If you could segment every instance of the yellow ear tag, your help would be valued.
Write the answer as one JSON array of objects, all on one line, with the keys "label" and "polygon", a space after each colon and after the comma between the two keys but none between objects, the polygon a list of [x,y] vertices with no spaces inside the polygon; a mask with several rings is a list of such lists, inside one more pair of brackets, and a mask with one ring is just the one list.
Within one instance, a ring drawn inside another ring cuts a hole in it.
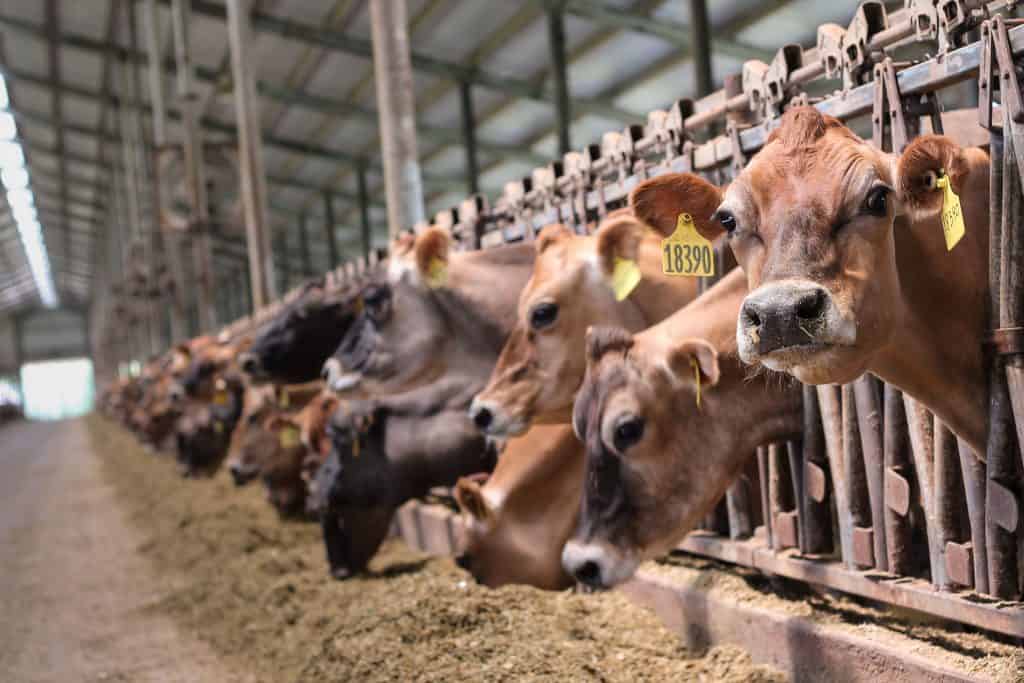
[{"label": "yellow ear tag", "polygon": [[435,257],[430,261],[427,274],[425,280],[427,285],[432,289],[443,287],[446,283],[447,279],[447,264],[444,260]]},{"label": "yellow ear tag", "polygon": [[714,253],[710,242],[699,234],[690,214],[684,212],[678,216],[676,229],[673,234],[662,240],[662,254],[663,272],[668,275],[693,277],[706,276],[713,276],[715,272],[715,264]]},{"label": "yellow ear tag", "polygon": [[936,186],[943,190],[943,201],[941,211],[941,221],[948,252],[952,250],[965,234],[965,225],[960,200],[952,187],[948,176],[943,173],[936,181]]},{"label": "yellow ear tag", "polygon": [[696,359],[691,357],[690,361],[695,373],[696,395],[696,405],[699,409],[701,406],[701,374],[699,365]]},{"label": "yellow ear tag", "polygon": [[228,401],[228,392],[224,389],[220,389],[214,394],[213,399],[213,404],[220,406],[226,405]]},{"label": "yellow ear tag", "polygon": [[619,257],[615,257],[614,262],[614,267],[612,275],[612,286],[616,301],[623,301],[636,287],[642,279],[642,275],[640,270],[636,261],[629,259],[624,259]]},{"label": "yellow ear tag", "polygon": [[282,392],[279,401],[279,407],[283,409],[289,408],[290,400],[289,392],[287,388],[282,388]]},{"label": "yellow ear tag", "polygon": [[216,420],[213,425],[215,433],[218,435],[222,434],[224,430],[224,426],[222,422]]},{"label": "yellow ear tag", "polygon": [[299,430],[293,426],[286,426],[281,428],[279,435],[279,443],[282,448],[291,448],[296,446],[299,444],[300,440]]}]

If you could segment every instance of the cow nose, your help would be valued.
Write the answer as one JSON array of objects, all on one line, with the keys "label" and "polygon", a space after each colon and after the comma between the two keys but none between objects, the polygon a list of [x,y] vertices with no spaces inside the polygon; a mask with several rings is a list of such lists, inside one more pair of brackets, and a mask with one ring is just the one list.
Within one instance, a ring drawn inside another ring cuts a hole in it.
[{"label": "cow nose", "polygon": [[258,371],[260,365],[258,357],[252,353],[247,352],[240,355],[239,362],[242,371],[249,374],[253,374]]},{"label": "cow nose", "polygon": [[747,296],[741,309],[739,322],[740,332],[759,354],[767,354],[780,349],[808,345],[816,342],[829,306],[829,293],[819,285],[787,284],[765,286]]},{"label": "cow nose", "polygon": [[245,474],[240,466],[236,464],[232,464],[229,468],[229,471],[236,486],[243,486],[246,482]]},{"label": "cow nose", "polygon": [[476,404],[471,406],[470,415],[471,419],[476,427],[481,431],[486,432],[492,424],[494,419],[494,414],[489,408],[483,405]]},{"label": "cow nose", "polygon": [[455,562],[457,566],[465,571],[470,571],[471,559],[468,553],[463,553],[455,558]]},{"label": "cow nose", "polygon": [[597,562],[589,560],[581,564],[577,568],[573,573],[574,578],[580,583],[590,588],[597,588],[601,587],[601,569]]}]

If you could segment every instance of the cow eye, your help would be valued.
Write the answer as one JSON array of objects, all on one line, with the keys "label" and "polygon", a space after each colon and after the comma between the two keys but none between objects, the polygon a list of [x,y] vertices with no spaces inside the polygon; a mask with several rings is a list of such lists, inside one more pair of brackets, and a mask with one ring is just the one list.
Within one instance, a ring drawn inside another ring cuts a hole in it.
[{"label": "cow eye", "polygon": [[890,192],[890,188],[883,186],[876,186],[869,191],[864,202],[864,212],[872,216],[881,217],[887,215],[888,207],[888,196]]},{"label": "cow eye", "polygon": [[725,209],[718,209],[712,217],[712,219],[717,221],[720,223],[727,233],[731,235],[735,230],[737,226],[737,222],[733,213]]},{"label": "cow eye", "polygon": [[558,308],[557,304],[547,302],[536,305],[532,310],[530,314],[530,324],[533,329],[538,330],[548,327],[554,323],[557,318],[558,312]]},{"label": "cow eye", "polygon": [[641,418],[634,416],[627,416],[620,419],[614,430],[613,439],[613,445],[617,452],[623,453],[642,439],[644,432],[644,422]]}]

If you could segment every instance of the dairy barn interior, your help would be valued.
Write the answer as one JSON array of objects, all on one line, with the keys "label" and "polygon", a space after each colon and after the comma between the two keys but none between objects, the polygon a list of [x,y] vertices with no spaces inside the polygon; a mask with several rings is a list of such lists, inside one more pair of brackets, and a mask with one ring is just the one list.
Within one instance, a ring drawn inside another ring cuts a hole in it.
[{"label": "dairy barn interior", "polygon": [[0,681],[1023,681],[1024,653],[1024,28],[1015,0],[522,0],[2,0],[0,15],[0,564]]}]

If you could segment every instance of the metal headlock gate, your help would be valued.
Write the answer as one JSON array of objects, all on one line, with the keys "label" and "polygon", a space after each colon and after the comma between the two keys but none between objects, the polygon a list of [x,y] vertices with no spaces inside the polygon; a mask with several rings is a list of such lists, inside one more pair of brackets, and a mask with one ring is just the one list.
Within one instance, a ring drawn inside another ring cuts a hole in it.
[{"label": "metal headlock gate", "polygon": [[[585,232],[612,209],[624,204],[630,191],[643,179],[666,172],[697,172],[722,185],[735,175],[764,143],[786,105],[804,102],[844,121],[870,114],[875,146],[898,152],[919,132],[923,116],[941,133],[937,91],[977,76],[979,88],[978,121],[989,132],[991,157],[990,281],[991,285],[990,422],[987,454],[976,454],[913,399],[870,375],[843,386],[804,386],[804,431],[802,441],[760,447],[749,471],[732,486],[718,510],[681,544],[680,549],[1024,638],[1024,535],[1020,519],[1024,432],[1024,112],[1018,72],[1024,47],[1024,26],[997,13],[1014,9],[1016,2],[965,0],[907,0],[907,8],[888,14],[882,2],[863,2],[848,28],[830,24],[819,27],[816,47],[784,46],[769,64],[751,60],[723,89],[697,101],[679,100],[668,110],[650,112],[645,126],[632,125],[508,185],[493,206],[479,194],[436,216],[433,224],[449,228],[466,250],[531,239],[543,225],[559,222]],[[332,271],[329,286],[346,287],[372,269],[382,255]],[[935,48],[933,59],[898,65],[885,51],[914,44]],[[800,87],[822,79],[842,82],[835,94],[813,102]],[[285,301],[235,323],[232,330],[253,329],[278,311]],[[722,132],[701,143],[694,138],[699,133]],[[732,255],[718,252],[719,264]]]}]

